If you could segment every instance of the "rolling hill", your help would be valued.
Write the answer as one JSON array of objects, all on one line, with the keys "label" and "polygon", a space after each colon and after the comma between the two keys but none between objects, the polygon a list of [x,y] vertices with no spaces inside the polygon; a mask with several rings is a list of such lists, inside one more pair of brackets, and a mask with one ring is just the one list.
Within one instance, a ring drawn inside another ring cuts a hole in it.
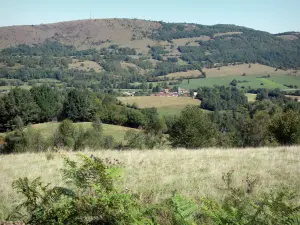
[{"label": "rolling hill", "polygon": [[[242,74],[259,76],[278,75],[298,76],[300,65],[300,37],[298,32],[289,32],[278,34],[273,34],[244,27],[232,25],[220,24],[208,26],[198,24],[176,23],[170,23],[132,19],[90,19],[38,25],[0,27],[0,89],[6,91],[12,86],[30,87],[44,82],[60,87],[65,85],[69,87],[88,87],[94,90],[105,89],[144,89],[132,84],[136,83],[175,80],[194,78],[212,78],[222,76],[241,76]],[[281,83],[281,87],[292,84]]]}]

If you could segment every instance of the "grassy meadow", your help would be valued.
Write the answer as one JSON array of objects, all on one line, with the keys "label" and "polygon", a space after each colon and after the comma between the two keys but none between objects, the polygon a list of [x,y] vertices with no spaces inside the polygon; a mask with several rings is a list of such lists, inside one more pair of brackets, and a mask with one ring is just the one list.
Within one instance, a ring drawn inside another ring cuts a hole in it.
[{"label": "grassy meadow", "polygon": [[[115,141],[119,142],[124,141],[124,137],[127,131],[132,129],[134,128],[131,128],[120,126],[108,124],[102,124],[103,134],[104,135],[108,136],[110,135],[114,137]],[[41,131],[42,135],[47,138],[55,132],[59,125],[59,123],[55,122],[48,122],[50,123],[46,123],[34,124],[32,126],[33,128],[38,130]],[[91,128],[91,122],[81,122],[79,123],[75,123],[76,126],[82,126],[84,130],[85,129]],[[0,133],[0,137],[5,135],[5,133]]]},{"label": "grassy meadow", "polygon": [[163,116],[166,115],[179,115],[182,110],[183,109],[188,105],[200,105],[200,101],[196,99],[193,99],[189,97],[173,97],[153,96],[138,96],[134,97],[119,97],[118,99],[123,102],[122,103],[126,105],[127,104],[131,105],[135,102],[139,108],[156,107],[158,111],[159,114]]},{"label": "grassy meadow", "polygon": [[279,88],[283,90],[288,89],[285,85],[296,85],[300,88],[300,77],[297,77],[289,75],[274,75],[269,78],[261,76],[245,76],[239,75],[237,76],[233,76],[213,77],[201,78],[197,79],[183,80],[182,84],[178,85],[182,88],[189,89],[195,89],[206,86],[211,87],[215,85],[223,86],[229,86],[230,82],[234,79],[241,82],[237,83],[237,87],[249,87],[257,89],[258,88],[266,88],[270,89]]},{"label": "grassy meadow", "polygon": [[[234,149],[213,149],[191,150],[180,149],[174,150],[150,150],[140,151],[136,150],[128,151],[99,151],[93,152],[85,151],[84,154],[88,155],[92,154],[104,158],[112,158],[119,159],[122,163],[123,173],[120,179],[116,184],[121,190],[127,189],[131,192],[136,193],[140,201],[145,202],[158,202],[170,196],[175,190],[184,195],[190,197],[208,196],[219,200],[223,198],[224,194],[223,190],[224,184],[221,178],[223,173],[234,170],[234,178],[233,183],[238,186],[242,186],[242,181],[246,179],[247,174],[259,177],[259,181],[254,193],[257,194],[287,185],[292,190],[298,190],[300,183],[300,177],[298,173],[300,166],[300,147],[293,147]],[[50,153],[42,153],[36,154],[30,153],[22,154],[0,155],[0,220],[6,217],[8,213],[13,207],[19,203],[19,195],[13,191],[11,186],[12,182],[20,177],[27,177],[32,180],[37,177],[41,177],[43,181],[52,185],[63,185],[64,183],[60,171],[63,165],[62,155],[74,158],[77,153],[61,151],[57,153],[51,153],[53,158],[47,157]]]}]

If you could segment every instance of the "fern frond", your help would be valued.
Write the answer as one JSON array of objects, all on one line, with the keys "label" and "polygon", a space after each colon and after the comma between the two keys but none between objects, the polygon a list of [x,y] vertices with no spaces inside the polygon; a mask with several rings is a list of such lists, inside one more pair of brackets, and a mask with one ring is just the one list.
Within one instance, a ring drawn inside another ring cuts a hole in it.
[{"label": "fern frond", "polygon": [[179,221],[181,221],[182,224],[194,224],[195,216],[195,214],[197,210],[197,205],[193,202],[183,197],[177,193],[175,193],[172,198],[172,201],[174,208],[175,215]]}]

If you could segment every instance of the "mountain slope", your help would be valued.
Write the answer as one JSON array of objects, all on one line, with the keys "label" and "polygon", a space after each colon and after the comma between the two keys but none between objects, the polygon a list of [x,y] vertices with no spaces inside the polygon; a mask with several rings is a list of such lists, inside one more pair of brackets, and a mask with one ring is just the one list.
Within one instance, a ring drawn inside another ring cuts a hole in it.
[{"label": "mountain slope", "polygon": [[64,22],[56,23],[52,24],[19,26],[3,27],[0,28],[0,48],[5,48],[21,44],[38,44],[42,43],[47,39],[60,42],[67,45],[72,45],[78,48],[86,49],[98,46],[108,41],[111,41],[119,45],[128,43],[133,39],[141,39],[151,34],[152,34],[153,29],[157,29],[160,27],[160,23],[141,20],[119,19],[103,19],[99,20],[83,20]]},{"label": "mountain slope", "polygon": [[4,27],[0,28],[0,48],[5,48],[22,44],[41,44],[47,40],[60,42],[65,45],[71,45],[80,50],[95,48],[96,49],[107,48],[113,44],[136,49],[138,53],[142,53],[148,56],[149,50],[153,60],[167,60],[167,58],[174,58],[181,59],[190,64],[194,62],[200,63],[210,68],[219,63],[223,65],[225,64],[238,62],[247,63],[259,63],[274,67],[287,68],[300,68],[300,41],[298,33],[293,33],[289,32],[275,35],[265,32],[239,26],[219,24],[210,26],[196,24],[155,22],[135,19],[106,19],[94,20],[90,20],[81,20],[42,25],[20,26]]}]

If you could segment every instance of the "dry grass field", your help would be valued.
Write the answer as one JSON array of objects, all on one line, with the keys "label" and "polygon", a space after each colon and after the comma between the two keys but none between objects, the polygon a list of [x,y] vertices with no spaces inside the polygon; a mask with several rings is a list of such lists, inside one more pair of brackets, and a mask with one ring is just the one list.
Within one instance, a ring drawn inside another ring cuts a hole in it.
[{"label": "dry grass field", "polygon": [[[246,76],[264,76],[271,75],[269,76],[277,75],[292,74],[296,76],[298,71],[286,71],[278,69],[276,72],[276,68],[271,67],[260,64],[251,64],[251,68],[249,68],[249,64],[240,64],[242,65],[230,66],[224,66],[220,68],[220,71],[218,68],[206,69],[202,70],[207,73],[206,74],[207,78],[216,77],[237,76],[242,76],[245,72]],[[201,75],[200,71],[196,70],[190,70],[192,71],[173,73],[168,74],[167,77],[172,78],[178,78],[182,77],[182,78],[195,76],[200,75]]]},{"label": "dry grass field", "polygon": [[99,72],[103,69],[102,68],[98,63],[88,60],[86,60],[82,61],[82,62],[76,59],[75,58],[72,62],[72,64],[69,64],[69,69],[74,69],[88,71],[91,69],[93,69],[97,72]]},{"label": "dry grass field", "polygon": [[214,37],[223,36],[228,36],[236,34],[241,34],[244,32],[226,32],[224,33],[218,33],[214,34]]},{"label": "dry grass field", "polygon": [[288,72],[279,69],[275,72],[276,69],[272,67],[267,66],[260,64],[251,64],[251,68],[249,68],[249,64],[240,64],[242,65],[231,66],[227,66],[221,67],[219,71],[218,68],[206,69],[203,71],[206,72],[207,77],[217,77],[228,76],[241,75],[244,73],[248,76],[258,76],[277,75],[288,74]]},{"label": "dry grass field", "polygon": [[137,96],[135,97],[121,97],[117,98],[123,103],[133,105],[131,104],[136,103],[139,108],[141,108],[156,107],[158,112],[161,116],[175,115],[179,115],[182,110],[188,105],[200,105],[200,101],[196,99],[193,99],[189,97],[171,97],[149,96]]},{"label": "dry grass field", "polygon": [[[234,175],[233,184],[240,186],[248,174],[259,177],[258,186],[254,190],[256,194],[267,191],[283,186],[287,186],[292,190],[298,190],[300,183],[299,169],[300,167],[300,147],[279,147],[277,148],[237,149],[213,149],[191,150],[179,149],[175,150],[117,151],[101,151],[91,152],[87,151],[83,153],[87,155],[92,154],[104,158],[113,158],[118,159],[122,162],[123,174],[117,184],[121,190],[127,189],[137,195],[141,201],[153,202],[157,202],[170,196],[175,190],[184,195],[191,197],[208,196],[217,199],[222,199],[224,195],[223,189],[224,185],[221,178],[222,174],[234,170]],[[32,154],[0,155],[0,220],[5,217],[10,210],[19,202],[19,198],[18,194],[14,192],[11,186],[12,182],[20,177],[26,177],[33,179],[40,176],[44,182],[54,185],[63,185],[63,180],[60,171],[63,165],[63,161],[62,156],[68,156],[75,159],[76,153],[62,151],[58,153],[53,153],[53,159],[46,158],[47,153]]]},{"label": "dry grass field", "polygon": [[209,36],[206,36],[204,35],[202,36],[190,38],[185,38],[173,39],[172,42],[176,45],[180,46],[184,46],[189,43],[194,43],[198,44],[195,46],[199,46],[199,44],[194,41],[200,40],[203,41],[207,41],[211,39]]},{"label": "dry grass field", "polygon": [[203,74],[198,70],[189,70],[191,71],[183,72],[179,72],[171,73],[166,76],[167,77],[171,79],[173,78],[177,79],[183,77],[181,78],[190,77],[198,77],[198,76]]},{"label": "dry grass field", "polygon": [[158,108],[162,107],[175,106],[185,106],[190,104],[193,105],[199,105],[200,101],[196,99],[193,99],[189,97],[170,97],[150,96],[137,96],[133,97],[119,97],[118,99],[121,101],[125,104],[130,104],[136,103],[139,108],[157,107]]}]

